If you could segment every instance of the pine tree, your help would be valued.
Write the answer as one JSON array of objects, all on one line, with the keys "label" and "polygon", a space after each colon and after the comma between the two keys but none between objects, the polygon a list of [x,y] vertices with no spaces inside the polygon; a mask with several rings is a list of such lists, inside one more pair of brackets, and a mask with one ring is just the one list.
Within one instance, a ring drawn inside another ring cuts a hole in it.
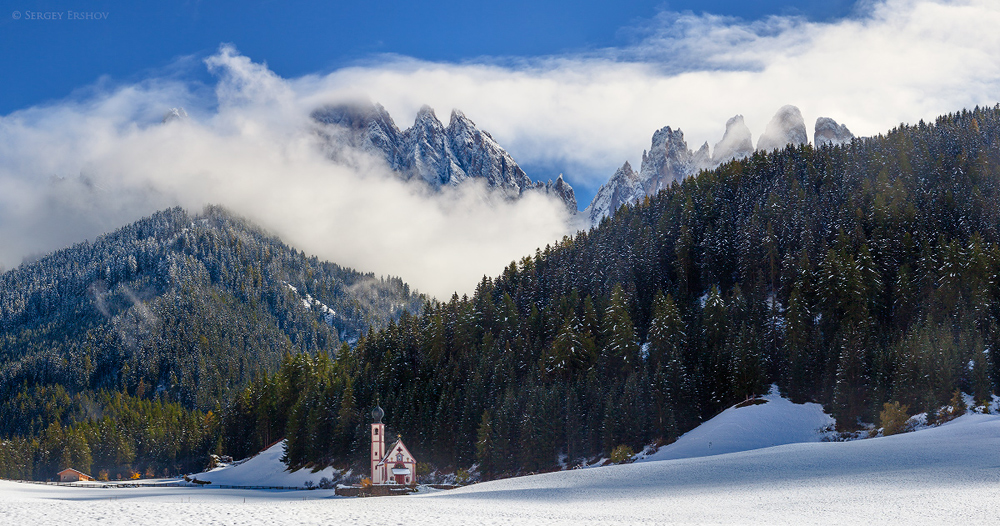
[{"label": "pine tree", "polygon": [[485,410],[482,415],[477,431],[476,452],[476,459],[479,465],[479,469],[487,478],[491,478],[495,474],[497,467],[495,460],[495,454],[493,440],[493,435],[492,416],[489,410]]},{"label": "pine tree", "polygon": [[702,380],[707,397],[705,411],[702,416],[714,416],[714,413],[732,402],[732,390],[729,366],[730,358],[727,342],[729,332],[727,307],[717,286],[713,286],[706,295],[702,315],[702,325],[704,352],[701,359]]},{"label": "pine tree", "polygon": [[595,345],[583,325],[575,315],[570,314],[563,325],[547,353],[543,355],[542,366],[546,374],[567,378],[575,372],[588,370],[596,359]]},{"label": "pine tree", "polygon": [[678,435],[680,426],[685,425],[690,416],[688,412],[685,393],[690,393],[691,387],[684,362],[684,353],[686,345],[685,328],[678,309],[671,296],[658,292],[654,299],[653,316],[649,331],[649,360],[651,371],[651,385],[655,401],[656,419],[656,428],[659,435],[672,442]]},{"label": "pine tree", "polygon": [[634,329],[622,287],[617,283],[613,289],[608,306],[601,323],[601,334],[603,342],[601,353],[601,357],[604,362],[608,374],[624,376],[635,371],[640,362],[639,351]]}]

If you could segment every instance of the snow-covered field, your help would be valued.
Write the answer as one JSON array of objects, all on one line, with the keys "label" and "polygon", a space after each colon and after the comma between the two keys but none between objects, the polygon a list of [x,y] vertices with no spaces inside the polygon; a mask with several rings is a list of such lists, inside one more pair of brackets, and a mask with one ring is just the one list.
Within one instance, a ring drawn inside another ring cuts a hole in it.
[{"label": "snow-covered field", "polygon": [[[331,490],[279,491],[171,488],[84,489],[0,482],[0,522],[7,524],[61,524],[72,518],[78,522],[137,525],[173,523],[224,524],[391,524],[423,525],[510,524],[824,524],[997,524],[1000,516],[1000,416],[969,414],[942,426],[900,435],[849,442],[804,442],[723,454],[554,473],[489,482],[455,490],[401,497],[358,499],[334,497]],[[772,418],[747,418],[755,407],[760,412],[773,402],[772,413],[797,414],[804,406],[783,407],[773,399],[767,404],[732,410],[717,417],[715,433],[695,434],[692,445],[708,439],[722,445],[737,427],[723,424],[739,422],[754,437],[761,427],[781,425]],[[811,418],[802,413],[798,433],[807,429]]]}]

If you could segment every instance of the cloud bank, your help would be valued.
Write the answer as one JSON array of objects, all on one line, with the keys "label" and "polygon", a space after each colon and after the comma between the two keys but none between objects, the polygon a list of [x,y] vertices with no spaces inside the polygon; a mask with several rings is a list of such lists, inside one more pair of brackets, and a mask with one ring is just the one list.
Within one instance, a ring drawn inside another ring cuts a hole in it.
[{"label": "cloud bank", "polygon": [[45,252],[113,229],[162,208],[178,204],[196,212],[208,203],[218,203],[260,222],[295,247],[339,263],[383,275],[398,275],[422,291],[446,299],[453,291],[470,292],[484,274],[496,275],[513,259],[562,237],[567,219],[561,204],[536,193],[513,203],[493,196],[485,188],[469,185],[432,192],[420,184],[400,181],[378,160],[357,152],[349,166],[335,164],[325,157],[315,126],[307,117],[314,103],[272,72],[226,46],[205,62],[219,76],[214,109],[199,109],[195,117],[161,123],[164,102],[200,104],[183,85],[152,81],[77,102],[21,111],[0,120],[0,234],[3,263],[13,267],[27,254]]},{"label": "cloud bank", "polygon": [[[11,268],[24,257],[92,237],[164,207],[179,204],[194,210],[207,203],[219,203],[254,219],[303,250],[358,269],[401,276],[416,287],[440,297],[471,290],[482,275],[497,275],[505,264],[565,234],[565,222],[558,205],[537,195],[514,204],[490,198],[483,189],[461,188],[434,194],[394,179],[378,161],[361,155],[348,167],[333,164],[322,156],[308,113],[322,104],[362,98],[382,103],[403,128],[409,125],[421,105],[428,104],[443,113],[460,108],[525,165],[562,166],[568,181],[579,187],[598,187],[626,160],[637,161],[654,130],[666,125],[683,128],[690,145],[719,142],[728,118],[741,113],[757,140],[776,109],[788,103],[800,107],[809,128],[818,116],[833,117],[861,137],[965,107],[997,104],[1000,93],[1000,4],[991,0],[885,0],[860,4],[854,17],[822,24],[788,16],[749,22],[720,16],[665,12],[640,27],[628,29],[634,45],[581,55],[525,58],[489,58],[463,63],[436,63],[398,56],[372,58],[362,65],[286,80],[227,45],[204,62],[219,80],[207,97],[205,87],[166,78],[110,88],[95,87],[70,99],[0,117],[0,264]],[[186,107],[192,118],[159,124],[164,112],[174,106]],[[557,174],[529,173],[536,180]]]}]

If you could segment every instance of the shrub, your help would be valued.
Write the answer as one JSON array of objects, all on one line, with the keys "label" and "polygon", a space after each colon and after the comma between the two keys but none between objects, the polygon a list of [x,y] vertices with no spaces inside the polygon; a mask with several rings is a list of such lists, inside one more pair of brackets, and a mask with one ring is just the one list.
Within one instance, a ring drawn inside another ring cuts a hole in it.
[{"label": "shrub", "polygon": [[927,410],[926,415],[926,424],[930,426],[938,425],[940,416],[937,408],[933,406]]},{"label": "shrub", "polygon": [[463,468],[459,468],[456,472],[455,481],[457,485],[464,485],[470,483],[472,480],[472,474],[467,470]]},{"label": "shrub", "polygon": [[[435,471],[435,470],[431,464],[424,462],[418,462],[416,466],[416,471],[415,475],[423,480],[424,478],[428,476]],[[427,481],[434,481],[428,478]]]},{"label": "shrub", "polygon": [[373,484],[371,479],[368,477],[363,477],[361,480],[360,484],[362,488],[371,488]]},{"label": "shrub", "polygon": [[611,462],[618,464],[629,463],[635,454],[633,449],[627,445],[623,444],[614,448],[610,457]]},{"label": "shrub", "polygon": [[965,414],[967,410],[967,406],[965,402],[964,397],[959,389],[956,388],[949,403],[949,409],[946,414],[941,415],[941,421],[949,421]]},{"label": "shrub", "polygon": [[883,409],[880,413],[880,422],[884,436],[889,436],[903,432],[908,418],[908,406],[904,405],[902,406],[897,402],[883,404]]}]

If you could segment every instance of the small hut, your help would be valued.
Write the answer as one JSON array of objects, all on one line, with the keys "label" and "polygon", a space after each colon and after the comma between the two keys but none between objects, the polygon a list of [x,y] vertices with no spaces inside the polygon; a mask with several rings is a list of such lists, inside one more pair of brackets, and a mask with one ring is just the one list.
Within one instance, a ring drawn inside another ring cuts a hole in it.
[{"label": "small hut", "polygon": [[57,474],[60,478],[60,482],[94,481],[93,477],[72,468],[69,468],[62,471]]}]

